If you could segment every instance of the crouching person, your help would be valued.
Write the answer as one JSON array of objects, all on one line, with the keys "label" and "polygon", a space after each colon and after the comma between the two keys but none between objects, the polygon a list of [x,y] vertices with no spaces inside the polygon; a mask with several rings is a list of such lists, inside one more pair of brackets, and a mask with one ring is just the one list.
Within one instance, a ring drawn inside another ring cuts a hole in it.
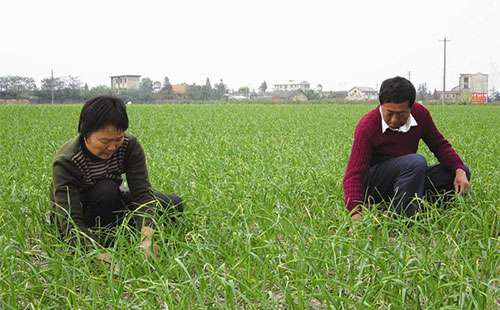
[{"label": "crouching person", "polygon": [[[470,186],[469,182],[471,175],[469,169],[435,125],[430,113],[423,105],[415,102],[416,92],[411,82],[401,77],[395,77],[384,81],[381,86],[379,97],[380,104],[363,116],[356,126],[352,148],[343,181],[344,197],[346,206],[354,221],[361,217],[363,204],[371,202],[375,203],[386,202],[391,204],[395,212],[411,218],[420,210],[420,200],[424,197],[431,201],[447,199],[449,193],[463,195],[468,191]],[[424,157],[416,153],[420,140],[423,140],[439,161],[438,165],[429,167]]]},{"label": "crouching person", "polygon": [[[120,98],[109,96],[99,96],[87,101],[82,108],[78,126],[79,135],[62,146],[58,151],[53,162],[53,173],[51,197],[52,202],[51,219],[57,226],[62,237],[72,243],[79,233],[85,243],[94,241],[106,245],[110,244],[94,233],[96,229],[116,226],[123,221],[127,212],[133,211],[146,215],[136,222],[142,238],[142,244],[146,257],[151,256],[151,243],[154,233],[151,216],[168,211],[173,218],[183,210],[182,200],[175,194],[164,194],[153,190],[149,181],[147,167],[143,149],[137,138],[127,133],[129,123],[125,104]],[[126,175],[128,190],[122,186],[122,174]]]}]

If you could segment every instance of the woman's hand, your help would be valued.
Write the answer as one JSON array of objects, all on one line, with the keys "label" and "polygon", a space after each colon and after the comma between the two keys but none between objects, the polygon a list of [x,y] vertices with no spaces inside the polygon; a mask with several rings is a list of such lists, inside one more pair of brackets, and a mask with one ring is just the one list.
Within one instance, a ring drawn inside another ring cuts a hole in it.
[{"label": "woman's hand", "polygon": [[158,257],[159,255],[159,246],[156,244],[152,245],[152,237],[154,233],[154,231],[151,227],[147,226],[144,226],[141,230],[141,238],[142,236],[141,248],[143,249],[146,259],[154,255],[154,257]]}]

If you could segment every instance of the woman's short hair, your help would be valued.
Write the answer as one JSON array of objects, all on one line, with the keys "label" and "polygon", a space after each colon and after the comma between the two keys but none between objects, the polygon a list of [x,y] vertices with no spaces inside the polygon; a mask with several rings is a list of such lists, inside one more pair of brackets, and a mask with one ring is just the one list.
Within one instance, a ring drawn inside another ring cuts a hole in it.
[{"label": "woman's short hair", "polygon": [[117,129],[124,131],[128,129],[129,122],[126,110],[126,106],[122,99],[114,96],[97,96],[85,102],[81,111],[78,127],[78,132],[85,137],[87,137],[92,133],[111,125]]}]

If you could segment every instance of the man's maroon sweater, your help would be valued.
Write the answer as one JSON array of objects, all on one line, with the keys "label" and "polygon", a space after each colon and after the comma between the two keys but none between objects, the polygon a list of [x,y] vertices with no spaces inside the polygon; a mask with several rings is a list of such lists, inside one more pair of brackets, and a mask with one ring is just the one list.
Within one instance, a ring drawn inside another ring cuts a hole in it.
[{"label": "man's maroon sweater", "polygon": [[417,152],[419,141],[421,137],[440,162],[454,172],[458,168],[464,169],[464,165],[462,161],[450,144],[439,131],[434,123],[428,110],[422,104],[416,103],[412,107],[411,113],[418,125],[413,127],[406,133],[396,132],[389,129],[382,133],[381,121],[382,121],[378,106],[364,115],[355,128],[354,137],[351,153],[343,180],[344,198],[348,211],[351,212],[359,204],[363,202],[364,194],[363,181],[365,174],[371,166],[389,159]]}]

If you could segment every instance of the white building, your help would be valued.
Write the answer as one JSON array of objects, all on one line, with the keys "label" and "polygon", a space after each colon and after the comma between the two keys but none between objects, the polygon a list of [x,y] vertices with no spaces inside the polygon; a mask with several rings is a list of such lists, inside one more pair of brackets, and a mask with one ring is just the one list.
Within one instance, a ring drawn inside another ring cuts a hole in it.
[{"label": "white building", "polygon": [[111,76],[111,88],[114,89],[120,90],[125,89],[138,89],[140,84],[140,75],[118,75],[116,76]]},{"label": "white building", "polygon": [[[450,91],[445,91],[445,100],[454,101],[458,100],[467,102],[478,103],[486,103],[488,96],[488,75],[481,73],[477,73],[473,74],[460,74],[459,79],[459,85],[455,87]],[[443,91],[437,91],[436,94],[437,99],[442,97]]]},{"label": "white building", "polygon": [[161,82],[160,81],[156,81],[154,82],[153,83],[152,88],[154,93],[158,93],[161,90],[162,86]]},{"label": "white building", "polygon": [[464,92],[477,93],[488,93],[488,74],[476,73],[474,74],[460,74],[459,83],[459,89]]},{"label": "white building", "polygon": [[351,101],[360,100],[378,100],[378,92],[374,89],[370,87],[353,87],[352,89],[348,91],[347,95],[346,100],[353,100]]},{"label": "white building", "polygon": [[288,82],[282,83],[278,83],[274,84],[274,91],[293,91],[300,90],[305,91],[309,90],[310,86],[310,84],[306,81],[299,81],[289,80]]}]

